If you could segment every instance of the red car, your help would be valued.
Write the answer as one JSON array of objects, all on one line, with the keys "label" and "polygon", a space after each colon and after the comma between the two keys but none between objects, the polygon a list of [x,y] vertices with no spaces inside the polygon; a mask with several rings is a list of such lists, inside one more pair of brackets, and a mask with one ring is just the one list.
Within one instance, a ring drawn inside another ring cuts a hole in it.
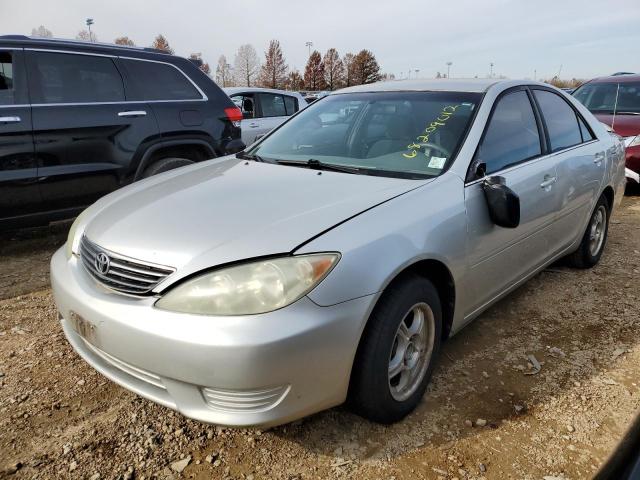
[{"label": "red car", "polygon": [[591,111],[600,121],[610,126],[614,132],[623,137],[626,148],[626,176],[640,184],[640,75],[634,74],[624,74],[594,79],[580,86],[572,94]]}]

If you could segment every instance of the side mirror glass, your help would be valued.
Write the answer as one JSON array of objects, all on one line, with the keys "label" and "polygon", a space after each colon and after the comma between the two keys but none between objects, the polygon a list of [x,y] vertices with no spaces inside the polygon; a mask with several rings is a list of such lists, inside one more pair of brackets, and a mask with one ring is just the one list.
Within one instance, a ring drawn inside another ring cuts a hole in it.
[{"label": "side mirror glass", "polygon": [[490,217],[494,224],[506,228],[516,228],[520,222],[520,205],[519,196],[507,186],[504,177],[497,176],[488,177],[482,182],[482,186],[487,203]]}]

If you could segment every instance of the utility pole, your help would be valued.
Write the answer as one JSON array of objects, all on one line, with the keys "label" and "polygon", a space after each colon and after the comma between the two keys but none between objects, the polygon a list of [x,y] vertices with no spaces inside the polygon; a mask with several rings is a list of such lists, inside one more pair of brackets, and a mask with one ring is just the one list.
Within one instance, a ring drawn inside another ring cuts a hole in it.
[{"label": "utility pole", "polygon": [[420,69],[415,69],[416,78],[417,80],[418,76]]},{"label": "utility pole", "polygon": [[452,64],[451,60],[450,62],[449,60],[447,63],[446,61],[447,69],[447,78],[450,78],[450,68]]},{"label": "utility pole", "polygon": [[88,28],[89,36],[91,42],[93,42],[93,38],[91,30],[91,25],[95,24],[94,23],[94,19],[90,18],[87,18],[86,20],[86,24]]},{"label": "utility pole", "polygon": [[305,44],[308,48],[308,56],[310,57],[311,52],[310,52],[312,45],[313,47],[313,42],[309,41],[308,40]]},{"label": "utility pole", "polygon": [[490,78],[493,78],[493,70],[494,64],[492,61],[490,64]]}]

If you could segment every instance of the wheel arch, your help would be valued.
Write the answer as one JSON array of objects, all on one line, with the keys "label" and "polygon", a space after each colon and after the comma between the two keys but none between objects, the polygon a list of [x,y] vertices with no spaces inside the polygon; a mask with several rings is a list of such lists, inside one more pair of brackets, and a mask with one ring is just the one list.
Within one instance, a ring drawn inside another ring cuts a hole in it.
[{"label": "wheel arch", "polygon": [[192,160],[196,162],[217,157],[217,155],[211,144],[203,140],[193,139],[188,140],[182,140],[164,141],[153,145],[145,151],[136,169],[134,176],[134,181],[140,179],[144,170],[158,160],[164,158],[177,157]]},{"label": "wheel arch", "polygon": [[606,199],[608,203],[609,211],[610,213],[612,210],[614,205],[614,201],[615,195],[613,187],[609,185],[607,185],[603,191],[602,194]]}]

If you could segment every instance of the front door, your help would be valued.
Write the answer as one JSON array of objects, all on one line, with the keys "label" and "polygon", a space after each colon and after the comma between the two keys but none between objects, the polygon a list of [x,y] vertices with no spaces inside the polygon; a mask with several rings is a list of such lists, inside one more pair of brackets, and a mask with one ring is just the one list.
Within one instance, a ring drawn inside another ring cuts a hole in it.
[{"label": "front door", "polygon": [[532,107],[530,95],[523,87],[508,92],[498,99],[476,154],[474,164],[485,163],[487,176],[502,176],[505,182],[520,198],[521,218],[519,226],[514,229],[497,226],[491,221],[484,196],[481,179],[468,182],[465,188],[465,202],[467,214],[467,247],[468,267],[465,289],[473,294],[468,297],[475,299],[467,305],[466,315],[471,316],[504,291],[524,278],[545,262],[548,257],[548,231],[555,219],[560,201],[556,184],[558,180],[555,159],[545,155],[541,125]]},{"label": "front door", "polygon": [[35,161],[32,128],[31,109],[29,105],[22,50],[0,49],[0,221],[36,213],[42,206],[37,181],[37,166]]}]

